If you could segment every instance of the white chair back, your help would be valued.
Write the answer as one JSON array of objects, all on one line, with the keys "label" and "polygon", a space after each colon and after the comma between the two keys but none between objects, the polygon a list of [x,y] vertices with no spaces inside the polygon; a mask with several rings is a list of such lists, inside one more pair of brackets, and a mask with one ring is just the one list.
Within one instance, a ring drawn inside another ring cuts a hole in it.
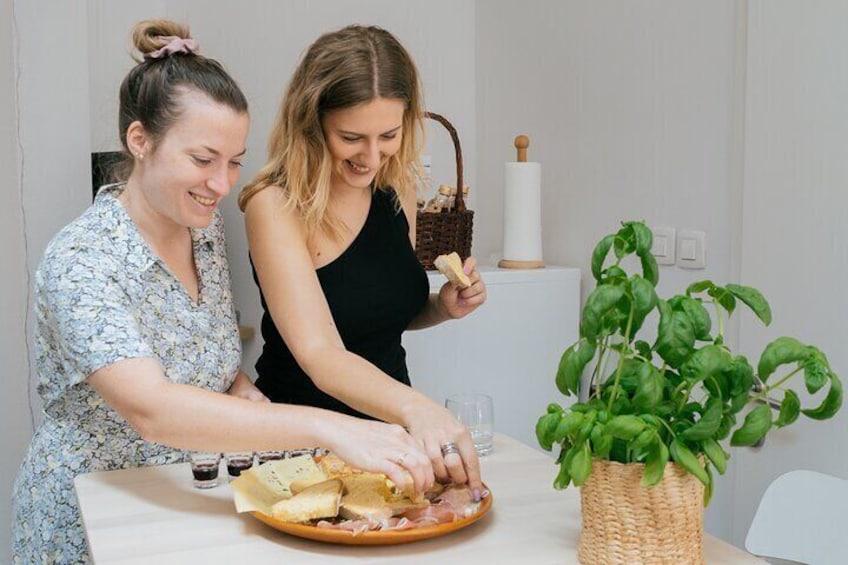
[{"label": "white chair back", "polygon": [[810,565],[848,565],[848,528],[846,524],[846,511],[848,507],[848,481],[814,471],[799,470],[786,473],[774,480],[764,493],[747,535],[745,545],[748,551],[758,556],[792,560]]}]

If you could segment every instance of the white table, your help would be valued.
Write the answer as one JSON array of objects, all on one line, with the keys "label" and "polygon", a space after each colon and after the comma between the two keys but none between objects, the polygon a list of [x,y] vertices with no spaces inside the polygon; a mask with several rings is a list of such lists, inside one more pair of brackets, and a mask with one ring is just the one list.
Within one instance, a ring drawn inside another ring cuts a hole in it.
[{"label": "white table", "polygon": [[[250,515],[236,515],[229,484],[205,491],[193,488],[188,464],[91,473],[76,477],[75,484],[91,552],[96,564],[243,564],[380,563],[473,564],[518,563],[547,564],[577,563],[577,543],[580,526],[579,490],[555,491],[551,485],[556,471],[549,457],[504,435],[497,434],[494,453],[482,460],[483,477],[495,497],[489,514],[475,524],[446,536],[398,546],[335,546],[288,536],[263,524]],[[763,564],[761,560],[707,534],[704,542],[707,564]]]}]

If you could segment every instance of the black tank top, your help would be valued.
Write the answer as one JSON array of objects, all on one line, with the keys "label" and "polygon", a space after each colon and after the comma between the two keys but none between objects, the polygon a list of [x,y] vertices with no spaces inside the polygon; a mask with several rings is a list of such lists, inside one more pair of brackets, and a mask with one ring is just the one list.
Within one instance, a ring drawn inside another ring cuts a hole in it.
[{"label": "black tank top", "polygon": [[[373,194],[366,222],[349,247],[334,261],[320,268],[316,272],[338,331],[347,350],[362,357],[401,383],[410,384],[401,335],[413,319],[425,306],[429,293],[428,277],[416,256],[409,239],[409,227],[404,211],[395,208],[393,192],[378,190]],[[340,401],[319,390],[298,364],[275,326],[260,286],[260,295],[264,311],[261,327],[264,343],[263,351],[255,366],[258,374],[257,387],[273,401],[319,407],[357,416],[365,416]],[[334,377],[342,380],[346,375],[340,374]],[[259,284],[254,268],[254,280]]]}]

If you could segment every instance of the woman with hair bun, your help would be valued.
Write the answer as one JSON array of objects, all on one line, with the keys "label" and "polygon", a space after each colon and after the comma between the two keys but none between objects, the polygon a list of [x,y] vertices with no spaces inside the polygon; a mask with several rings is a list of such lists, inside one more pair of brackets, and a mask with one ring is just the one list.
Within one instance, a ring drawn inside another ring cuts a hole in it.
[{"label": "woman with hair bun", "polygon": [[479,464],[470,433],[446,409],[411,387],[400,336],[406,330],[426,327],[470,314],[486,300],[486,289],[471,257],[463,265],[473,284],[464,290],[447,282],[438,293],[430,294],[427,276],[415,254],[416,176],[423,126],[422,98],[417,70],[408,52],[393,35],[380,27],[355,25],[322,35],[307,50],[293,74],[270,135],[268,163],[240,194],[239,204],[244,212],[251,258],[265,311],[262,322],[264,349],[257,363],[257,387],[274,402],[316,406],[358,416],[365,415],[404,426],[423,446],[438,479],[468,484],[478,498],[481,492]]},{"label": "woman with hair bun", "polygon": [[200,54],[186,27],[167,21],[150,21],[137,24],[132,36],[141,56],[121,84],[119,126],[129,165],[125,182],[102,187],[91,207],[52,238],[36,274],[34,296],[37,385],[44,405],[44,420],[35,433],[14,485],[13,548],[15,563],[88,563],[89,558],[72,482],[79,473],[183,461],[187,451],[255,451],[314,446],[329,448],[354,467],[387,474],[398,486],[424,491],[434,483],[432,464],[417,442],[400,426],[358,419],[329,411],[270,403],[239,368],[241,351],[230,286],[222,220],[217,207],[238,179],[248,130],[248,109],[244,94],[219,63]]}]

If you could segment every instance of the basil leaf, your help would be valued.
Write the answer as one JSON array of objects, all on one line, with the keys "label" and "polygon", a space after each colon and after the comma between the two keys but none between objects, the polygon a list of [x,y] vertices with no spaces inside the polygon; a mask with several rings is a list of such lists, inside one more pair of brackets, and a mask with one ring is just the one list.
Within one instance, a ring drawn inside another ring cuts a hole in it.
[{"label": "basil leaf", "polygon": [[754,381],[753,369],[747,359],[741,355],[737,355],[733,360],[730,367],[725,373],[728,379],[730,386],[730,392],[731,396],[736,396],[743,393],[749,393],[753,385]]},{"label": "basil leaf", "polygon": [[617,302],[621,299],[624,294],[624,289],[620,286],[600,284],[588,297],[582,313],[582,320],[580,330],[581,335],[591,341],[594,341],[598,336],[602,327],[602,318],[608,313],[615,308]]},{"label": "basil leaf", "polygon": [[606,235],[596,246],[593,252],[591,262],[591,267],[593,275],[597,282],[601,282],[601,276],[603,268],[603,264],[614,240],[614,235]]},{"label": "basil leaf", "polygon": [[697,423],[684,431],[680,435],[683,439],[695,441],[703,440],[712,437],[718,430],[722,420],[723,410],[723,404],[721,400],[717,398],[711,398],[707,402],[705,411]]},{"label": "basil leaf", "polygon": [[841,380],[831,371],[830,376],[831,385],[826,397],[820,406],[814,409],[806,409],[802,411],[807,417],[818,420],[824,420],[833,416],[839,409],[842,403],[842,394],[843,390]]},{"label": "basil leaf", "polygon": [[791,389],[785,391],[784,398],[781,404],[778,418],[774,423],[775,427],[783,427],[793,423],[799,416],[801,406],[799,396]]},{"label": "basil leaf", "polygon": [[635,250],[638,255],[649,253],[652,247],[653,238],[653,234],[650,228],[641,221],[636,221],[632,222],[628,222],[633,229],[635,240]]},{"label": "basil leaf", "polygon": [[613,250],[617,258],[620,259],[632,253],[636,250],[636,239],[632,224],[624,223],[622,228],[616,234],[613,241]]},{"label": "basil leaf", "polygon": [[802,363],[804,370],[804,381],[807,389],[810,394],[814,394],[824,386],[828,380],[830,369],[829,365],[823,353],[814,347],[808,346],[808,359]]},{"label": "basil leaf", "polygon": [[605,432],[613,437],[624,440],[630,440],[644,430],[646,425],[639,417],[632,415],[620,415],[611,419],[605,426]]},{"label": "basil leaf", "polygon": [[643,475],[640,484],[645,487],[653,486],[659,483],[663,476],[666,465],[669,459],[669,451],[664,442],[658,440],[650,447]]},{"label": "basil leaf", "polygon": [[662,375],[656,367],[649,363],[643,363],[637,374],[639,377],[636,387],[636,392],[633,398],[633,406],[640,412],[652,412],[662,400],[664,383]]},{"label": "basil leaf", "polygon": [[708,345],[695,351],[680,368],[681,376],[690,381],[697,382],[714,376],[720,374],[729,369],[732,365],[733,360],[731,356],[725,348],[715,345]]},{"label": "basil leaf", "polygon": [[692,323],[696,339],[703,341],[709,341],[711,338],[711,319],[709,313],[703,305],[701,301],[688,297],[682,297],[680,304],[680,308],[689,318]]},{"label": "basil leaf", "polygon": [[656,430],[649,428],[639,433],[630,443],[630,447],[633,449],[645,449],[654,442],[658,440],[658,436]]},{"label": "basil leaf", "polygon": [[716,303],[720,305],[731,315],[735,309],[736,305],[736,300],[733,294],[723,287],[715,286],[707,290],[708,295],[712,297]]},{"label": "basil leaf", "polygon": [[735,412],[725,412],[722,418],[722,421],[716,434],[715,437],[716,440],[722,440],[728,437],[733,427],[736,423],[736,419]]},{"label": "basil leaf", "polygon": [[654,348],[664,361],[676,369],[689,355],[695,343],[694,329],[690,320],[684,313],[672,311],[665,301],[659,299],[658,304],[661,313],[657,339]]},{"label": "basil leaf", "polygon": [[537,439],[541,447],[547,451],[551,451],[553,442],[554,434],[561,417],[559,413],[549,413],[540,417],[536,425],[535,431]]},{"label": "basil leaf", "polygon": [[638,340],[634,343],[634,347],[637,353],[648,361],[651,361],[652,357],[652,352],[650,344],[642,340]]},{"label": "basil leaf", "polygon": [[653,255],[649,252],[639,256],[643,273],[643,278],[649,281],[654,286],[656,286],[659,280],[659,271],[657,262]]},{"label": "basil leaf", "polygon": [[802,361],[806,359],[808,355],[808,351],[807,347],[794,338],[788,337],[780,337],[768,344],[764,350],[760,358],[757,371],[759,379],[764,383],[779,365]]},{"label": "basil leaf", "polygon": [[752,287],[733,284],[728,284],[725,288],[737,298],[746,304],[763,323],[767,326],[772,322],[772,314],[769,304],[763,295],[756,289]]},{"label": "basil leaf", "polygon": [[712,463],[720,474],[724,474],[726,470],[728,455],[716,440],[711,438],[703,441],[702,444],[703,451],[707,457]]},{"label": "basil leaf", "polygon": [[546,411],[549,414],[560,412],[564,412],[562,406],[557,403],[549,403],[549,404]]},{"label": "basil leaf", "polygon": [[653,285],[648,281],[640,277],[636,276],[629,281],[630,291],[632,297],[633,313],[633,317],[629,339],[633,339],[636,333],[641,327],[647,315],[655,308],[658,298]]},{"label": "basil leaf", "polygon": [[759,441],[766,435],[772,424],[771,408],[767,405],[761,404],[748,413],[742,426],[734,432],[731,438],[731,446],[751,446],[755,444]]},{"label": "basil leaf", "polygon": [[593,357],[595,353],[595,345],[585,339],[581,339],[564,352],[561,358],[556,377],[556,385],[560,392],[567,396],[574,394],[578,394],[580,379],[585,368],[588,363]]},{"label": "basil leaf", "polygon": [[579,412],[568,412],[563,415],[559,421],[553,433],[553,441],[561,441],[572,434],[579,429],[582,424],[585,416]]},{"label": "basil leaf", "polygon": [[573,458],[569,467],[569,471],[571,475],[573,483],[577,486],[581,486],[588,477],[591,472],[592,461],[591,454],[588,442],[585,442],[581,445],[574,447],[577,451]]},{"label": "basil leaf", "polygon": [[714,479],[709,465],[706,465],[705,468],[708,480],[704,493],[703,503],[705,507],[708,506],[712,496],[714,488]]},{"label": "basil leaf", "polygon": [[710,482],[707,472],[701,464],[697,457],[692,452],[682,441],[676,439],[672,441],[669,449],[671,458],[684,469],[700,480],[704,485],[708,487]]},{"label": "basil leaf", "polygon": [[685,291],[687,296],[705,291],[708,291],[714,288],[715,286],[713,282],[708,280],[704,280],[693,283]]},{"label": "basil leaf", "polygon": [[560,464],[560,468],[559,472],[556,477],[553,485],[555,489],[560,490],[567,488],[571,480],[571,476],[564,462]]},{"label": "basil leaf", "polygon": [[596,458],[606,459],[611,451],[614,439],[613,437],[604,433],[604,426],[596,423],[590,436],[590,438],[592,445],[592,452]]}]

